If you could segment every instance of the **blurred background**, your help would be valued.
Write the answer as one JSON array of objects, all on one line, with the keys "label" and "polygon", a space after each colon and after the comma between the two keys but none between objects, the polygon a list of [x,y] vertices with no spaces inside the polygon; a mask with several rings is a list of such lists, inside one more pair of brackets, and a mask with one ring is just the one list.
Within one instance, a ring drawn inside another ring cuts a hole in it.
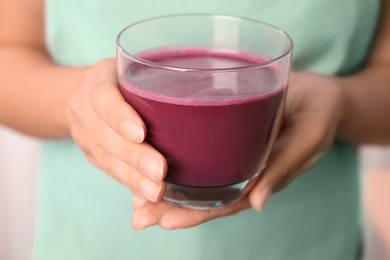
[{"label": "blurred background", "polygon": [[[39,158],[40,141],[19,134],[7,129],[0,127],[0,260],[30,260],[33,243],[35,209],[37,205],[37,173]],[[366,215],[364,220],[365,226],[365,260],[390,260],[390,254],[390,147],[374,147],[364,147],[360,150],[363,162],[364,177],[363,182],[364,206]]]},{"label": "blurred background", "polygon": [[39,156],[39,141],[13,132],[0,126],[0,260],[29,260],[31,255],[34,227],[34,215],[37,202],[36,197]]}]

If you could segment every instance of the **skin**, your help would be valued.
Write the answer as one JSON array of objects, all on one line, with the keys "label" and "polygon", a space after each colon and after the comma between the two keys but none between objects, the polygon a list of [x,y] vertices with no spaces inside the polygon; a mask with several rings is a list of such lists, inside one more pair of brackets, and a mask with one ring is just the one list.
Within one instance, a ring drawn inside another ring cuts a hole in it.
[{"label": "skin", "polygon": [[133,205],[135,209],[132,224],[135,229],[142,229],[156,224],[166,229],[185,228],[198,225],[213,219],[232,215],[251,207],[259,211],[263,209],[271,193],[280,190],[310,167],[332,143],[335,138],[355,144],[390,144],[390,121],[388,117],[390,107],[390,0],[383,0],[382,19],[373,50],[364,69],[353,75],[341,78],[306,72],[292,73],[286,105],[284,128],[277,140],[267,167],[259,181],[246,197],[234,205],[219,210],[201,211],[178,208],[161,200],[165,190],[163,179],[167,172],[167,165],[163,156],[144,141],[146,128],[141,118],[124,100],[118,92],[115,59],[103,60],[90,67],[74,67],[58,66],[50,59],[44,41],[43,0],[0,0],[0,87],[0,123],[23,133],[44,139],[57,139],[72,138],[92,164],[130,189],[135,195]]}]

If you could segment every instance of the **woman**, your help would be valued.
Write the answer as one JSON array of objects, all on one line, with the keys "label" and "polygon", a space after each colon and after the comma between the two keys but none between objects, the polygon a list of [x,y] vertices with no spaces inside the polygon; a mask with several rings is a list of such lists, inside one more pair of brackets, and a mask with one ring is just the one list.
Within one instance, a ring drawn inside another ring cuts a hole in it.
[{"label": "woman", "polygon": [[[19,131],[46,140],[42,153],[39,214],[34,259],[201,259],[319,259],[351,260],[360,258],[361,240],[358,165],[354,145],[366,143],[386,144],[390,142],[390,122],[387,117],[390,94],[390,1],[354,0],[263,1],[247,0],[237,1],[175,0],[112,1],[64,0],[2,0],[0,4],[0,67],[1,73],[0,122]],[[273,149],[269,164],[262,177],[246,198],[227,208],[211,211],[199,211],[177,208],[162,201],[167,164],[163,156],[144,141],[146,129],[140,117],[122,98],[117,87],[115,62],[113,58],[115,49],[114,40],[120,29],[133,22],[157,15],[186,12],[197,13],[223,13],[248,17],[266,21],[287,30],[295,42],[294,64],[286,106],[285,127]],[[261,214],[247,208],[263,209],[271,193],[279,190],[302,173],[291,185],[273,196]],[[130,217],[135,230],[160,225],[137,233],[127,227]],[[101,171],[121,183],[120,185],[106,177]],[[380,9],[383,17],[378,24]]]}]

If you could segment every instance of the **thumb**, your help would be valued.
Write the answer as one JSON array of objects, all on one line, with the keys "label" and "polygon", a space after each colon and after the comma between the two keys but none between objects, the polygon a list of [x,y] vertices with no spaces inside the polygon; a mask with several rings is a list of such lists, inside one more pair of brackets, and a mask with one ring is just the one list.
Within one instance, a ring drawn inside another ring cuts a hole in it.
[{"label": "thumb", "polygon": [[258,211],[261,211],[265,206],[271,193],[276,192],[286,187],[291,180],[310,167],[317,161],[320,156],[319,142],[322,138],[322,131],[314,129],[308,133],[307,131],[303,131],[299,124],[296,124],[289,128],[285,129],[277,140],[274,146],[268,162],[268,164],[257,183],[250,192],[249,199],[251,206]]}]

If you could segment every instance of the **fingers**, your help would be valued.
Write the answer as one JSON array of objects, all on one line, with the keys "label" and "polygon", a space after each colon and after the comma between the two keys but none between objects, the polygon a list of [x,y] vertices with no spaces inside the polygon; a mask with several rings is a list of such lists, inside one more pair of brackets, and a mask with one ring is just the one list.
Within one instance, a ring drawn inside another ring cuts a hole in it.
[{"label": "fingers", "polygon": [[263,181],[254,186],[249,194],[249,200],[251,205],[255,210],[259,212],[263,210],[272,192],[272,188],[269,184],[264,181]]},{"label": "fingers", "polygon": [[115,131],[119,134],[125,136],[133,142],[140,143],[145,139],[146,128],[141,118],[135,110],[126,102],[118,89],[118,83],[116,71],[115,59],[110,59],[99,62],[90,73],[91,73],[90,77],[98,77],[93,79],[92,79],[95,83],[93,87],[93,91],[90,91],[90,104],[100,118]]},{"label": "fingers", "polygon": [[322,139],[323,134],[321,130],[316,131],[316,129],[312,127],[311,133],[302,131],[298,124],[297,124],[285,130],[276,142],[272,153],[268,161],[268,165],[259,181],[250,193],[250,201],[252,206],[259,211],[263,208],[271,192],[275,192],[286,186],[291,180],[299,175],[302,171],[312,166],[319,157],[313,155],[319,153],[323,148],[318,146],[318,140]]},{"label": "fingers", "polygon": [[178,207],[163,201],[156,203],[142,201],[138,198],[135,198],[133,205],[137,205],[133,218],[132,225],[137,230],[146,228],[158,224],[161,228],[169,230],[183,228],[188,228],[196,226],[214,219],[232,215],[250,207],[249,201],[247,196],[240,201],[234,204],[224,208],[211,210],[195,210]]},{"label": "fingers", "polygon": [[[90,93],[90,101],[93,112],[91,116],[83,122],[91,137],[97,145],[101,147],[121,160],[127,163],[137,170],[159,181],[165,177],[167,165],[164,157],[147,143],[142,143],[145,136],[145,126],[140,117],[130,105],[126,103],[118,90],[115,69],[116,69],[114,60],[106,60],[96,65],[92,74],[97,75],[97,82]],[[127,140],[123,136],[129,138]]]},{"label": "fingers", "polygon": [[[152,203],[148,201],[147,202],[143,201],[141,207],[137,208],[133,215],[132,226],[135,230],[139,230],[156,225],[164,214],[165,214],[170,210],[175,207],[175,206],[166,202],[163,200],[157,203]],[[139,198],[135,198],[136,202],[134,200],[133,205],[141,202]]]},{"label": "fingers", "polygon": [[106,151],[134,168],[138,171],[146,175],[155,180],[160,181],[165,177],[167,170],[167,164],[165,159],[162,154],[161,154],[147,143],[146,142],[140,143],[135,143],[128,140],[114,131],[113,131],[111,127],[101,121],[95,116],[91,115],[88,121],[84,122],[86,130],[88,129],[88,133],[94,143]]},{"label": "fingers", "polygon": [[341,93],[339,87],[334,84],[333,80],[326,77],[310,73],[295,74],[295,76],[291,82],[286,102],[286,119],[283,130],[275,144],[268,162],[268,165],[259,181],[250,193],[250,201],[252,206],[259,210],[264,206],[267,198],[265,189],[275,192],[285,187],[295,178],[314,165],[324,152],[333,142],[338,123],[340,116],[341,98]]},{"label": "fingers", "polygon": [[[268,165],[259,181],[251,191],[249,197],[251,205],[260,212],[264,207],[269,197],[270,193],[278,191],[286,186],[295,178],[313,165],[318,160],[329,143],[328,139],[328,134],[325,129],[321,124],[316,124],[315,121],[306,121],[305,115],[297,115],[288,122],[286,127],[279,137],[274,146],[272,152],[268,161]],[[304,131],[301,129],[310,129],[310,131]]]},{"label": "fingers", "polygon": [[134,194],[147,200],[155,202],[160,200],[165,192],[165,184],[161,181],[156,181],[151,179],[117,158],[96,145],[88,135],[81,131],[74,131],[73,138],[83,151],[85,156],[93,165],[107,173],[111,177],[129,188]]},{"label": "fingers", "polygon": [[288,184],[291,180],[313,165],[319,158],[323,152],[333,141],[339,118],[341,102],[339,89],[330,81],[315,75],[308,77],[294,77],[295,88],[291,86],[286,103],[286,110],[284,127],[275,144],[268,162],[268,166],[255,186],[250,192],[247,198],[238,203],[225,208],[209,211],[200,211],[180,208],[170,205],[163,201],[157,203],[153,203],[140,201],[134,202],[135,211],[133,222],[135,228],[139,229],[158,224],[161,228],[170,229],[192,227],[216,218],[234,214],[250,206],[260,211],[265,205],[271,193],[277,191]]},{"label": "fingers", "polygon": [[[167,164],[165,158],[157,151],[147,143],[135,143],[122,136],[116,132],[108,125],[98,117],[94,110],[89,107],[83,107],[82,115],[80,115],[80,110],[77,106],[73,109],[69,111],[74,122],[72,125],[72,136],[82,136],[91,139],[90,145],[95,145],[118,158],[140,172],[160,182],[165,177],[167,170]],[[82,142],[82,138],[78,138],[76,142],[78,144]],[[84,149],[89,149],[85,144]],[[79,104],[83,100],[77,101]],[[87,132],[85,133],[78,133],[80,132]]]},{"label": "fingers", "polygon": [[115,59],[108,59],[98,63],[88,71],[81,86],[69,102],[66,112],[71,126],[71,133],[74,140],[83,151],[89,162],[126,186],[137,196],[155,202],[160,200],[165,191],[165,186],[162,181],[167,171],[167,164],[165,158],[157,151],[144,141],[146,131],[145,126],[140,117],[129,104],[127,104],[118,90]]},{"label": "fingers", "polygon": [[149,201],[145,199],[138,196],[134,196],[133,199],[133,209],[135,209],[135,210],[142,207],[142,206],[147,205],[145,204]]},{"label": "fingers", "polygon": [[159,227],[166,229],[172,229],[187,228],[196,226],[207,222],[214,219],[224,217],[230,216],[250,207],[249,200],[245,196],[245,198],[237,203],[231,205],[224,208],[209,210],[196,210],[186,209],[178,207],[174,207],[169,211],[165,214],[162,217],[159,221]]}]

